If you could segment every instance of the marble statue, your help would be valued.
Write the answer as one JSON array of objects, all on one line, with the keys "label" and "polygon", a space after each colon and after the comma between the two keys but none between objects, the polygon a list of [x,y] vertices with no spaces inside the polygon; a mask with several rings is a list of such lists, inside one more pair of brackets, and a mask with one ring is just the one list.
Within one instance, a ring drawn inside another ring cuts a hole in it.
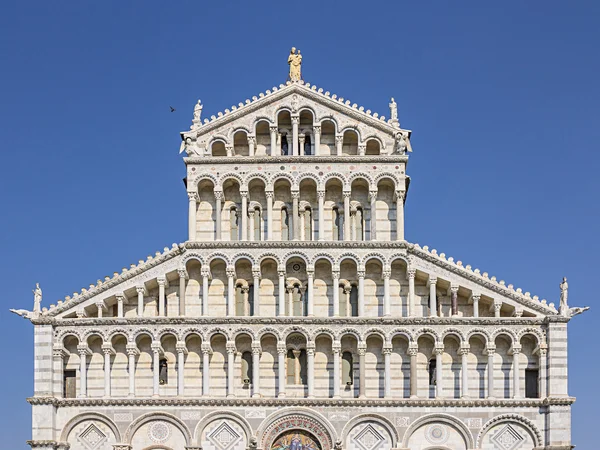
[{"label": "marble statue", "polygon": [[589,305],[588,307],[576,307],[570,308],[568,313],[569,317],[573,317],[577,315],[581,314],[589,309],[590,309]]},{"label": "marble statue", "polygon": [[23,309],[10,309],[10,313],[11,312],[20,316],[27,319],[31,317],[31,312]]},{"label": "marble statue", "polygon": [[564,316],[567,316],[569,312],[568,301],[568,287],[567,278],[563,276],[563,279],[560,285],[561,295],[560,293],[560,298],[559,313]]},{"label": "marble statue", "polygon": [[201,105],[201,100],[198,100],[198,101],[194,108],[193,119],[194,122],[198,122],[199,123],[201,119],[201,115],[203,107],[202,103]]},{"label": "marble statue", "polygon": [[392,121],[398,121],[397,104],[392,96],[391,101],[389,104],[390,110],[390,117]]},{"label": "marble statue", "polygon": [[34,294],[34,306],[33,311],[34,313],[38,313],[40,312],[42,297],[42,291],[39,285],[39,283],[36,283],[36,288],[32,291]]},{"label": "marble statue", "polygon": [[288,63],[290,66],[289,75],[290,81],[297,81],[301,80],[301,69],[302,57],[299,50],[294,47],[292,47],[290,54],[288,58]]}]

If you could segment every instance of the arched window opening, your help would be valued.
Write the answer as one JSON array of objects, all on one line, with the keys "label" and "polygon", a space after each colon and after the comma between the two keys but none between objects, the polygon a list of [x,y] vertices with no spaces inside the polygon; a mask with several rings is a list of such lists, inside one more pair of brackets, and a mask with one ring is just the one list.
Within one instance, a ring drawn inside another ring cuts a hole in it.
[{"label": "arched window opening", "polygon": [[290,223],[289,217],[288,210],[285,206],[281,211],[281,240],[285,240],[285,241],[289,240],[289,229]]},{"label": "arched window opening", "polygon": [[237,207],[233,206],[230,210],[230,241],[236,241],[240,240],[239,231],[240,233],[239,221],[239,217]]},{"label": "arched window opening", "polygon": [[306,384],[307,375],[306,366],[306,351],[304,350],[289,349],[287,355],[287,384],[292,385],[301,385]]},{"label": "arched window opening", "polygon": [[281,154],[285,156],[287,156],[289,153],[289,147],[286,133],[281,136]]},{"label": "arched window opening", "polygon": [[350,302],[349,308],[350,314],[353,318],[358,316],[358,289],[356,285],[352,285],[349,298]]},{"label": "arched window opening", "polygon": [[160,359],[159,364],[159,383],[160,385],[164,385],[168,384],[168,364],[167,360],[163,358],[164,359]]},{"label": "arched window opening", "polygon": [[306,156],[312,155],[312,149],[311,138],[310,134],[308,134],[305,136],[304,147],[304,155],[308,155]]},{"label": "arched window opening", "polygon": [[539,398],[539,369],[525,369],[525,394],[526,398]]},{"label": "arched window opening", "polygon": [[428,364],[428,368],[429,386],[435,386],[437,377],[436,379],[437,362],[435,357],[431,359],[430,360]]},{"label": "arched window opening", "polygon": [[353,373],[353,357],[351,352],[343,352],[342,357],[342,382],[345,387],[348,391],[352,385],[354,380]]},{"label": "arched window opening", "polygon": [[253,381],[252,377],[253,373],[252,360],[252,356],[251,352],[247,351],[242,353],[241,364],[241,380],[243,384],[243,389],[249,389]]}]

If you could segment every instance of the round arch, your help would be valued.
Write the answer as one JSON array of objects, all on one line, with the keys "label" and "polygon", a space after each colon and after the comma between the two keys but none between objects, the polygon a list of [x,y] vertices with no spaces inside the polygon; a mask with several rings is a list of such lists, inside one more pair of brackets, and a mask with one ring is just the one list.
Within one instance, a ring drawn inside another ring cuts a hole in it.
[{"label": "round arch", "polygon": [[342,443],[345,443],[349,433],[351,432],[353,428],[363,422],[375,422],[383,427],[389,434],[392,439],[391,448],[397,448],[398,444],[399,438],[396,428],[390,420],[385,417],[378,414],[366,413],[355,416],[346,423],[342,430],[341,437]]},{"label": "round arch", "polygon": [[[464,440],[467,449],[471,449],[474,448],[474,441],[473,436],[469,429],[462,421],[451,415],[442,413],[436,413],[423,416],[414,421],[408,428],[405,433],[402,443],[402,448],[408,448],[408,445],[410,438],[415,431],[427,424],[433,422],[440,422],[451,426],[457,430]],[[435,446],[432,448],[440,448]]]},{"label": "round arch", "polygon": [[542,435],[541,433],[532,421],[518,414],[505,414],[497,416],[489,420],[484,425],[478,435],[475,447],[473,448],[480,449],[484,438],[491,428],[502,423],[517,423],[527,430],[530,434],[534,442],[536,448],[542,446]]},{"label": "round arch", "polygon": [[131,444],[131,441],[137,430],[144,425],[149,422],[157,420],[161,420],[169,423],[181,431],[185,438],[187,446],[191,445],[192,439],[191,433],[183,421],[171,414],[164,412],[152,412],[143,415],[134,420],[129,426],[125,432],[123,442],[127,444]]},{"label": "round arch", "polygon": [[204,416],[196,426],[194,430],[194,437],[199,446],[204,431],[208,425],[217,420],[231,420],[241,427],[246,436],[246,442],[249,443],[252,436],[252,428],[246,419],[237,413],[230,411],[215,411]]},{"label": "round arch", "polygon": [[72,418],[64,427],[61,433],[61,438],[59,439],[63,442],[66,442],[70,432],[80,423],[87,420],[93,420],[98,421],[102,423],[109,428],[116,438],[117,442],[121,442],[121,435],[118,428],[114,422],[106,416],[102,414],[94,412],[86,412],[78,415]]}]

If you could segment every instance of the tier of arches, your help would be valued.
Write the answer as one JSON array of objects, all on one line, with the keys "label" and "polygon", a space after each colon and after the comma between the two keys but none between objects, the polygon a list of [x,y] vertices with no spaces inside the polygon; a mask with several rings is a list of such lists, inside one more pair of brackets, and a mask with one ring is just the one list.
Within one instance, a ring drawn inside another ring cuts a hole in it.
[{"label": "tier of arches", "polygon": [[233,128],[228,135],[216,135],[207,144],[208,154],[212,156],[289,156],[376,155],[386,154],[385,142],[378,136],[374,134],[363,136],[358,128],[353,126],[341,127],[333,117],[324,118],[317,120],[313,111],[308,108],[301,108],[298,112],[294,112],[287,108],[283,108],[275,114],[275,120],[264,117],[258,117],[253,123],[250,128],[242,126]]},{"label": "tier of arches", "polygon": [[341,329],[335,334],[326,329],[306,330],[293,325],[282,331],[266,327],[257,332],[243,327],[233,332],[216,326],[202,331],[194,328],[177,330],[168,328],[100,331],[92,330],[82,336],[67,330],[61,334],[54,349],[55,393],[56,397],[139,397],[164,396],[215,397],[402,398],[465,398],[474,399],[497,398],[545,398],[547,372],[546,347],[537,330],[529,329],[515,330],[501,329],[492,335],[475,328],[469,330],[449,329],[441,333],[424,327],[415,333],[402,329],[386,332],[376,329],[365,330]]},{"label": "tier of arches", "polygon": [[308,175],[297,181],[281,174],[270,181],[260,176],[244,180],[237,176],[221,177],[217,182],[214,178],[204,177],[197,181],[197,189],[189,193],[189,241],[263,241],[267,240],[284,241],[292,240],[301,241],[329,241],[404,240],[404,187],[400,188],[395,177],[379,177],[375,180],[360,175],[349,179],[332,177],[322,180]]},{"label": "tier of arches", "polygon": [[[254,427],[236,410],[212,411],[199,420],[183,421],[176,414],[160,411],[151,411],[140,416],[122,428],[106,415],[98,412],[84,412],[73,417],[62,429],[59,443],[78,446],[83,431],[93,426],[105,433],[106,442],[117,450],[167,449],[183,448],[193,450],[214,446],[215,436],[225,428],[229,432],[227,437],[239,440],[237,448],[253,448],[274,449],[283,436],[305,435],[310,438],[312,450],[350,449],[361,443],[361,436],[366,430],[380,440],[378,448],[404,448],[414,450],[451,448],[455,450],[481,449],[494,446],[493,437],[508,427],[509,431],[520,438],[523,448],[537,448],[544,445],[544,440],[539,428],[533,421],[518,413],[498,414],[486,421],[476,432],[458,417],[445,413],[427,413],[417,418],[400,434],[386,413],[366,412],[353,416],[339,432],[325,416],[314,410],[301,407],[282,408],[271,414]],[[157,446],[155,441],[148,441],[156,428],[168,431],[162,440],[162,445]],[[431,447],[436,438],[443,444]],[[441,433],[431,433],[432,428],[440,429]]]}]

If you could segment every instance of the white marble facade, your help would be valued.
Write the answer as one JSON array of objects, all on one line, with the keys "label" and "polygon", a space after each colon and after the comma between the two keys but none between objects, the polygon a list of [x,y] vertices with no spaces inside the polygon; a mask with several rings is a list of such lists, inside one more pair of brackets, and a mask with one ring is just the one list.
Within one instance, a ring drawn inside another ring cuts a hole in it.
[{"label": "white marble facade", "polygon": [[188,238],[40,311],[27,314],[35,328],[35,393],[29,400],[33,410],[32,448],[47,450],[176,450],[317,449],[380,450],[493,450],[570,449],[570,397],[567,390],[567,318],[550,303],[433,249],[404,240],[404,205],[408,190],[407,162],[411,151],[410,131],[401,128],[394,111],[390,120],[301,81],[279,86],[203,121],[199,102],[190,130],[182,133],[189,207]]}]

